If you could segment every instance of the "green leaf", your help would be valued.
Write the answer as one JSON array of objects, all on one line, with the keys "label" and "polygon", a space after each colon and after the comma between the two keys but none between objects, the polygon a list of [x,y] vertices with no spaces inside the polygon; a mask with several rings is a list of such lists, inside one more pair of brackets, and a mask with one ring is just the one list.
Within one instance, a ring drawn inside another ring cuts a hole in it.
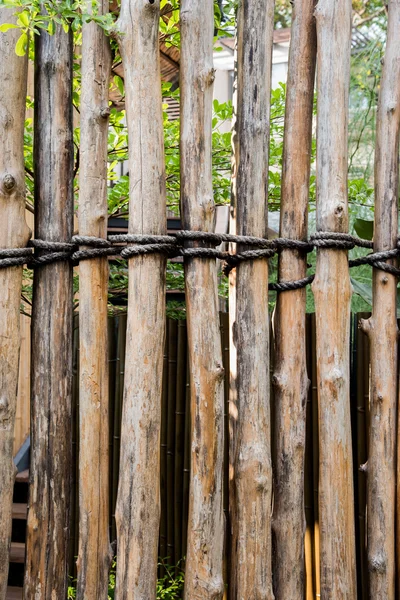
[{"label": "green leaf", "polygon": [[356,294],[363,298],[363,300],[372,306],[372,285],[370,284],[362,283],[357,280],[353,278],[350,278],[353,289]]},{"label": "green leaf", "polygon": [[354,228],[358,236],[363,239],[369,240],[373,240],[374,221],[357,218],[354,223]]},{"label": "green leaf", "polygon": [[11,29],[18,28],[17,25],[10,23],[5,23],[1,25],[0,26],[0,32],[6,32]]},{"label": "green leaf", "polygon": [[55,32],[55,24],[53,20],[50,20],[48,26],[47,30],[49,35],[52,36]]},{"label": "green leaf", "polygon": [[18,18],[19,23],[24,27],[29,27],[29,21],[30,23],[29,17],[29,13],[26,11],[21,11],[23,12],[19,13]]},{"label": "green leaf", "polygon": [[16,54],[19,56],[24,56],[26,53],[28,42],[28,36],[25,32],[21,34],[21,35],[17,41],[15,49]]}]

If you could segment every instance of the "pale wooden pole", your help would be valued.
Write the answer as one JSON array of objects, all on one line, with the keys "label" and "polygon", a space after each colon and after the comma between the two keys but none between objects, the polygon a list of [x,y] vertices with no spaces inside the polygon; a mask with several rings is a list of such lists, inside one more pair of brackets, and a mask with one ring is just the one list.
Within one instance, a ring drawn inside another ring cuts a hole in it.
[{"label": "pale wooden pole", "polygon": [[[237,378],[236,383],[236,404],[237,414],[233,461],[233,472],[235,497],[234,518],[232,525],[235,546],[232,557],[232,576],[235,580],[234,591],[236,598],[273,598],[272,584],[271,529],[272,493],[269,363],[268,268],[266,258],[240,264],[236,269],[236,310],[233,342],[236,349]],[[239,4],[237,42],[237,95],[234,139],[236,234],[268,238],[268,190],[269,130],[274,4],[274,0],[245,0]]]},{"label": "pale wooden pole", "polygon": [[[317,375],[319,410],[319,439],[320,463],[319,496],[321,582],[321,598],[352,599],[356,598],[356,580],[353,483],[349,385],[350,371],[350,312],[351,288],[348,267],[347,250],[318,249],[317,255],[316,276],[312,287],[315,300],[317,348]],[[350,65],[352,0],[319,0],[316,10],[318,49],[317,78],[318,108],[317,129],[317,231],[348,232],[347,158],[348,104]]]},{"label": "pale wooden pole", "polygon": [[[13,29],[0,34],[0,75],[2,83],[0,91],[0,117],[1,139],[0,166],[0,249],[25,247],[30,237],[30,231],[25,221],[25,181],[23,139],[24,129],[27,78],[27,57],[19,57],[15,52],[15,46],[20,34],[19,30]],[[20,306],[21,300],[22,266],[16,266],[0,270],[0,465],[0,599],[4,600],[6,596],[12,519],[12,503],[15,468],[13,461],[13,448],[19,362],[20,336]],[[0,24],[15,22],[14,9],[0,7]]]},{"label": "pale wooden pole", "polygon": [[[67,567],[69,532],[69,508],[71,473],[71,426],[73,310],[72,266],[67,260],[39,267],[34,275],[32,320],[31,423],[31,464],[28,519],[27,526],[27,551],[24,594],[26,599],[47,600],[67,597]],[[66,32],[57,24],[55,33],[51,36],[44,32],[35,37],[35,118],[34,142],[35,198],[35,238],[53,242],[70,242],[73,226],[73,151],[72,128],[72,34]]]},{"label": "pale wooden pole", "polygon": [[[185,261],[185,280],[191,384],[191,471],[188,528],[188,542],[184,596],[186,600],[219,600],[223,594],[223,581],[222,572],[224,528],[222,495],[223,479],[223,460],[224,378],[218,309],[217,270],[215,260],[192,258]],[[212,134],[213,54],[214,13],[212,0],[182,0],[180,16],[181,34],[181,204],[183,227],[190,230],[214,231],[215,215],[212,184]]]},{"label": "pale wooden pole", "polygon": [[[373,310],[370,319],[362,321],[361,325],[368,334],[370,345],[371,366],[369,447],[367,471],[367,542],[369,581],[369,598],[393,600],[395,596],[395,522],[396,490],[396,423],[398,354],[397,307],[397,278],[393,275],[374,268],[373,273]],[[386,251],[396,247],[398,234],[399,152],[400,113],[400,2],[392,0],[389,4],[387,39],[379,96],[376,129],[374,251]]]},{"label": "pale wooden pole", "polygon": [[[79,270],[80,385],[79,390],[79,542],[77,594],[78,600],[108,600],[108,574],[111,557],[111,549],[109,543],[109,439],[107,306],[108,278],[108,258],[104,257],[80,262]],[[109,112],[108,97],[111,63],[110,47],[106,35],[95,22],[83,24],[81,76],[81,93],[80,114],[79,233],[84,236],[107,237],[107,175],[108,119]],[[103,0],[98,6],[99,14],[105,14],[108,10],[108,0]],[[89,1],[88,10],[92,7]]]},{"label": "pale wooden pole", "polygon": [[[278,294],[275,316],[275,371],[272,379],[275,390],[275,470],[274,474],[273,553],[274,591],[276,600],[303,600],[305,581],[304,546],[305,526],[304,491],[304,472],[306,421],[306,410],[309,385],[306,362],[306,289]],[[280,232],[281,237],[306,241],[307,237],[309,185],[316,55],[316,32],[314,14],[316,0],[298,0],[293,3],[291,35],[287,86],[281,197]],[[306,273],[307,256],[295,250],[282,250],[279,260],[279,280],[288,281],[304,278]]]},{"label": "pale wooden pole", "polygon": [[[166,298],[165,275],[166,261],[164,255],[137,256],[129,260],[129,287],[125,381],[121,439],[120,476],[116,513],[118,546],[116,600],[153,600],[156,596],[160,503],[159,487],[161,402]],[[166,199],[162,107],[158,40],[160,4],[159,0],[122,0],[120,16],[116,26],[125,73],[126,107],[129,139],[130,207],[129,230],[131,234],[166,234]]]}]

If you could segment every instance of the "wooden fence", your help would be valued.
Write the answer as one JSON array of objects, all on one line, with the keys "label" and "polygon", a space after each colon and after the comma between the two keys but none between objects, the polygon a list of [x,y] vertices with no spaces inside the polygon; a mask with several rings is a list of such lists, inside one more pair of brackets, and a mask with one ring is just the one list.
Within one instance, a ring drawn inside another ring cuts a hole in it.
[{"label": "wooden fence", "polygon": [[[305,463],[308,376],[304,288],[278,293],[275,325],[274,404],[269,377],[270,343],[267,257],[279,247],[262,241],[263,249],[248,253],[249,236],[267,238],[269,117],[274,0],[242,0],[238,9],[236,102],[233,141],[232,234],[241,235],[230,280],[230,335],[229,434],[224,419],[224,372],[218,308],[217,265],[210,246],[212,240],[181,238],[180,253],[184,255],[190,382],[190,471],[184,593],[185,600],[217,600],[224,594],[225,497],[229,503],[229,596],[235,599],[302,600],[305,593],[305,481],[310,464]],[[400,0],[389,0],[387,43],[379,94],[376,131],[374,252],[373,315],[361,323],[371,348],[369,415],[366,550],[355,534],[365,525],[354,517],[354,462],[361,460],[351,437],[350,368],[350,283],[348,258],[347,151],[352,0],[296,0],[293,4],[292,42],[289,61],[282,182],[279,281],[304,279],[306,264],[307,212],[315,67],[317,72],[317,266],[312,288],[315,300],[315,391],[319,409],[312,426],[318,429],[318,505],[319,551],[314,555],[321,599],[353,599],[363,585],[371,599],[394,600],[399,573],[400,539],[397,462],[398,371],[396,305],[397,280],[400,89]],[[28,58],[14,52],[20,31],[10,28],[0,36],[0,122],[2,151],[0,155],[0,290],[0,600],[6,597],[14,471],[12,453],[20,337],[19,322],[22,263],[35,265],[32,319],[31,410],[31,466],[24,598],[63,600],[66,596],[70,533],[72,450],[73,269],[71,260],[73,231],[72,34],[57,25],[54,33],[35,36],[35,126],[34,137],[35,221],[33,263],[28,251],[29,231],[24,218],[25,188],[23,132]],[[163,128],[158,39],[160,0],[123,0],[114,30],[124,65],[129,149],[130,209],[128,246],[129,284],[120,455],[119,479],[115,513],[117,544],[116,600],[155,600],[160,535],[160,464],[166,462],[166,488],[171,487],[175,467],[168,452],[174,432],[162,430],[165,312],[166,210]],[[109,381],[107,351],[107,256],[94,255],[80,264],[79,457],[79,494],[77,596],[80,600],[106,599],[111,553],[109,529]],[[214,225],[211,148],[214,12],[213,0],[180,0],[181,65],[180,70],[181,116],[180,126],[181,216],[185,231],[212,233]],[[80,244],[86,256],[92,242],[114,252],[106,242],[107,204],[107,137],[110,48],[104,32],[92,21],[83,25],[79,221]],[[224,487],[225,443],[229,435],[229,493]],[[161,544],[171,539],[173,519],[161,523]],[[8,6],[0,7],[0,24],[16,19]],[[99,14],[109,11],[108,1],[99,1]],[[367,568],[356,556],[365,551]],[[364,566],[357,578],[357,564]]]}]

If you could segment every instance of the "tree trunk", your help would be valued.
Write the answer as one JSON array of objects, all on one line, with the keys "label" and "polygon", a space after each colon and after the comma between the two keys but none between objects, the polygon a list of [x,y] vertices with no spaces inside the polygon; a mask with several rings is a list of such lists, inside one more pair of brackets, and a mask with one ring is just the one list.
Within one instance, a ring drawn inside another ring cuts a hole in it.
[{"label": "tree trunk", "polygon": [[[370,433],[367,479],[368,534],[369,598],[395,600],[395,558],[396,422],[398,352],[397,343],[397,280],[395,276],[374,268],[373,273],[373,306],[372,315],[368,321],[362,321],[362,327],[369,335],[371,360]],[[396,247],[398,234],[398,203],[400,107],[400,47],[398,38],[400,25],[400,2],[392,0],[389,4],[387,42],[378,103],[375,160],[375,206],[374,251],[386,251]]]},{"label": "tree trunk", "polygon": [[[108,261],[106,257],[81,262],[79,267],[80,375],[79,404],[80,441],[79,466],[79,543],[77,595],[78,600],[108,600],[108,574],[111,557],[111,549],[109,543],[109,453],[108,358],[107,319]],[[80,120],[81,131],[80,142],[79,232],[84,236],[107,237],[107,163],[108,137],[108,95],[111,61],[110,47],[104,32],[95,22],[83,24],[81,80],[82,84]],[[100,14],[108,12],[108,1],[104,0],[99,6]]]},{"label": "tree trunk", "polygon": [[[312,287],[315,299],[317,348],[317,374],[319,407],[320,459],[319,502],[321,569],[321,598],[352,599],[356,598],[356,582],[353,481],[349,383],[350,367],[350,311],[351,289],[346,250],[319,249],[317,253],[316,276]],[[347,161],[348,102],[350,66],[351,25],[352,7],[351,0],[319,0],[316,10],[318,49],[317,83],[318,101],[317,142],[317,231],[348,232]]]},{"label": "tree trunk", "polygon": [[[276,600],[303,600],[305,580],[304,547],[305,523],[304,496],[304,468],[308,379],[306,361],[306,289],[278,294],[275,316],[275,372],[272,380],[275,387],[275,466],[274,513],[273,518],[274,550],[273,554],[274,590]],[[314,14],[315,0],[297,0],[293,4],[290,53],[287,85],[280,224],[280,237],[302,240],[307,240],[308,207],[316,53],[316,35]],[[289,249],[281,251],[279,262],[279,281],[288,281],[305,278],[307,258],[304,253]]]},{"label": "tree trunk", "polygon": [[[188,542],[184,596],[186,600],[219,600],[223,594],[223,546],[224,530],[222,492],[223,480],[223,461],[224,377],[218,308],[217,277],[216,261],[212,259],[191,258],[185,261],[185,275],[191,386],[191,414],[192,418],[191,471],[188,528]],[[215,209],[213,198],[211,153],[212,95],[214,77],[213,62],[213,42],[214,22],[213,1],[182,0],[180,17],[181,37],[181,206],[184,229],[214,231]]]},{"label": "tree trunk", "polygon": [[[18,57],[15,52],[15,45],[20,34],[19,30],[13,29],[0,34],[0,75],[2,83],[0,94],[0,124],[2,135],[2,150],[0,157],[0,248],[25,248],[30,236],[30,232],[25,221],[25,180],[23,143],[27,77],[27,57]],[[14,427],[16,407],[20,341],[20,312],[22,273],[22,266],[15,266],[0,270],[0,337],[1,341],[0,350],[0,599],[4,600],[6,596],[12,517],[12,504],[15,469],[13,458]],[[14,9],[1,7],[0,12],[0,24],[15,22]]]},{"label": "tree trunk", "polygon": [[[71,454],[72,340],[73,323],[72,318],[72,265],[64,261],[38,267],[34,277],[32,321],[31,453],[31,477],[27,531],[27,552],[24,597],[28,599],[49,600],[65,598],[67,593],[67,566],[69,531],[69,504],[72,469]],[[62,27],[57,25],[55,33],[51,36],[44,32],[35,38],[35,120],[34,143],[35,193],[35,237],[48,241],[68,242],[71,238],[73,223],[73,152],[72,129],[72,33],[66,34]]]},{"label": "tree trunk", "polygon": [[[159,488],[161,403],[164,341],[165,335],[165,257],[158,255],[136,256],[129,260],[129,285],[127,337],[124,398],[121,439],[120,476],[116,514],[118,540],[116,600],[155,600],[156,593],[160,507],[160,492]],[[117,27],[125,74],[126,105],[129,140],[130,208],[129,233],[134,234],[166,234],[166,205],[163,127],[158,38],[159,26],[159,0],[122,0],[120,16]]]},{"label": "tree trunk", "polygon": [[[253,600],[272,599],[271,515],[272,493],[269,363],[268,266],[266,258],[240,264],[236,269],[236,316],[233,328],[233,342],[236,348],[237,379],[236,383],[237,413],[233,467],[235,498],[235,519],[232,524],[235,547],[233,554],[232,575],[235,579],[235,598]],[[268,156],[274,1],[246,0],[239,5],[237,43],[237,101],[235,131],[235,197],[237,234],[268,238]]]}]

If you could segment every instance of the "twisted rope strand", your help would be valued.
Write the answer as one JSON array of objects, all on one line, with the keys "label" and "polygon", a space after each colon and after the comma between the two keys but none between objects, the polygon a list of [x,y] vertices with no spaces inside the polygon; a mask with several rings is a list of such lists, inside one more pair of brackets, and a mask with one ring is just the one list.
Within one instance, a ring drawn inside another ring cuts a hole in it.
[{"label": "twisted rope strand", "polygon": [[[328,249],[349,250],[357,247],[373,249],[373,242],[361,239],[346,233],[318,232],[312,235],[309,241],[295,240],[287,238],[277,238],[270,240],[258,237],[198,231],[179,231],[171,235],[119,234],[110,236],[106,239],[93,236],[74,235],[70,242],[55,242],[38,239],[31,240],[26,248],[0,249],[0,268],[25,265],[30,268],[34,268],[60,261],[71,260],[76,264],[80,261],[111,256],[127,259],[140,255],[163,254],[170,258],[180,256],[187,258],[218,259],[224,261],[223,272],[227,274],[242,262],[250,260],[270,258],[275,254],[285,250],[292,250],[308,253],[315,248]],[[400,278],[400,268],[384,261],[396,259],[400,254],[400,237],[395,249],[379,252],[373,252],[365,256],[349,260],[349,268],[365,265],[369,265]],[[314,274],[295,281],[282,281],[269,284],[269,289],[278,292],[301,289],[313,282]],[[233,254],[217,248],[221,243],[232,243],[253,248]],[[197,242],[208,246],[192,245]]]}]

